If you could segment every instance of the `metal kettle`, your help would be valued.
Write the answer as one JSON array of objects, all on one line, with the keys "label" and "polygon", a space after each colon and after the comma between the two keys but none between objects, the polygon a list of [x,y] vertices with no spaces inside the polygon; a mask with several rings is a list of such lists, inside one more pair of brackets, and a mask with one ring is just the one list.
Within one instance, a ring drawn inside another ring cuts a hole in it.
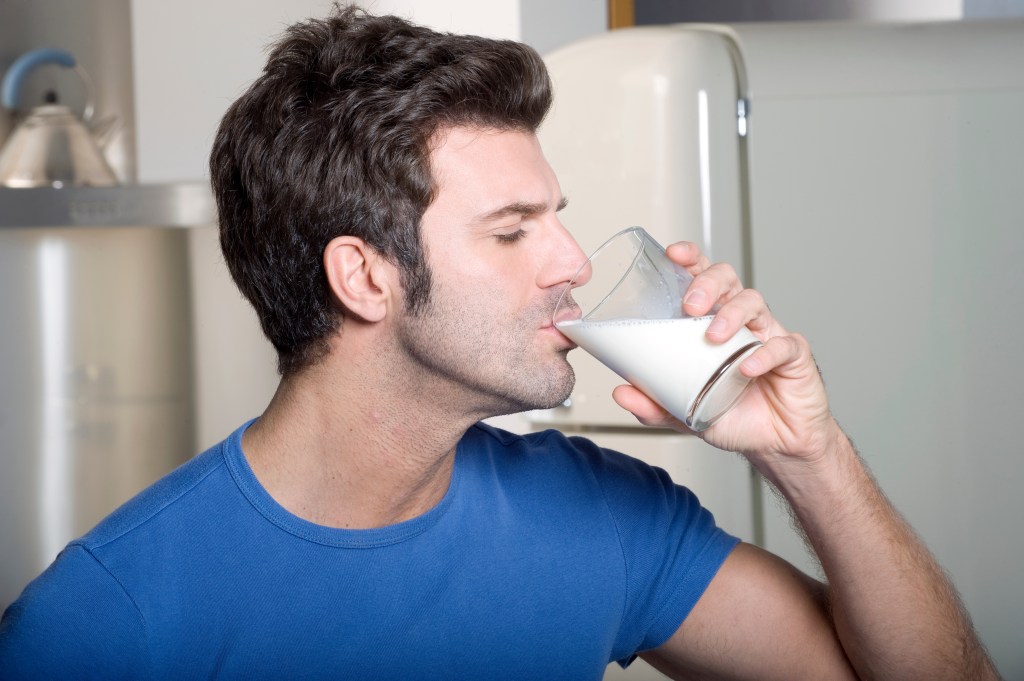
[{"label": "metal kettle", "polygon": [[[101,131],[88,128],[94,110],[90,93],[81,121],[67,106],[51,102],[34,108],[14,131],[0,152],[0,186],[13,187],[111,186],[118,184],[116,175],[101,151],[101,138],[110,131],[114,121],[105,122]],[[32,70],[43,64],[55,64],[75,70],[85,82],[87,90],[91,90],[91,80],[69,52],[44,48],[25,53],[12,64],[0,85],[0,96],[3,106],[13,111],[18,107],[18,95],[23,81]]]}]

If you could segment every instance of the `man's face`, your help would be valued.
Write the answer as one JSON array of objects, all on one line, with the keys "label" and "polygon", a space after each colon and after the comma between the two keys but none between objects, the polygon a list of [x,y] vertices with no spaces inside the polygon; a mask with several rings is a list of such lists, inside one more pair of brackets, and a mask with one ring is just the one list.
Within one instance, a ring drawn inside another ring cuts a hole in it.
[{"label": "man's face", "polygon": [[558,183],[533,134],[457,127],[442,133],[431,155],[432,171],[439,193],[422,218],[421,233],[433,285],[427,307],[414,315],[401,315],[396,332],[401,347],[412,361],[440,380],[438,398],[466,396],[487,415],[554,406],[565,400],[575,380],[565,354],[574,346],[551,325],[551,316],[559,294],[586,258],[555,214],[565,204]]}]

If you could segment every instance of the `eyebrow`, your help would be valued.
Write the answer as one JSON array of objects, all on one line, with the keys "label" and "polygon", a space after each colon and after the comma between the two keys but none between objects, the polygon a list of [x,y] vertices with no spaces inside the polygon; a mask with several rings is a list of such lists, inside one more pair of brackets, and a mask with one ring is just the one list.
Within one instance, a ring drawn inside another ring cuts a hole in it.
[{"label": "eyebrow", "polygon": [[[513,215],[532,215],[544,212],[549,208],[546,203],[514,202],[493,210],[476,216],[473,221],[483,223],[501,219]],[[564,209],[568,204],[568,198],[562,197],[555,209],[556,212]]]}]

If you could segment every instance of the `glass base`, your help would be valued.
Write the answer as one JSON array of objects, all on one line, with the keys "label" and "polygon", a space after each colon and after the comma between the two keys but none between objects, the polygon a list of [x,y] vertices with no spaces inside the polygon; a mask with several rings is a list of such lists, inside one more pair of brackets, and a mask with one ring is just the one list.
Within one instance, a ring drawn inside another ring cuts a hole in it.
[{"label": "glass base", "polygon": [[739,364],[763,344],[759,340],[742,347],[729,357],[708,381],[694,400],[685,419],[686,426],[697,432],[702,432],[711,426],[739,400],[753,381],[739,372]]}]

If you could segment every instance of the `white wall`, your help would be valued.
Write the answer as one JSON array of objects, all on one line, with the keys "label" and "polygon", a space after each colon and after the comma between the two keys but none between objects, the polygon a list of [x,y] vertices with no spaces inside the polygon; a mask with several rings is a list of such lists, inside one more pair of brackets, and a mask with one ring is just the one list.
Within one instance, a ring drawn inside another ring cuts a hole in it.
[{"label": "white wall", "polygon": [[492,0],[488,2],[476,2],[468,0],[375,0],[362,3],[370,12],[377,14],[394,14],[440,31],[475,34],[493,38],[519,40],[521,36],[519,9],[520,0]]},{"label": "white wall", "polygon": [[217,124],[227,107],[261,71],[266,56],[265,47],[289,24],[308,16],[325,14],[330,6],[330,0],[252,0],[228,2],[210,2],[206,0],[180,0],[170,3],[135,0],[132,4],[132,20],[138,155],[141,181],[154,182],[197,179],[207,177],[206,166],[210,146]]},{"label": "white wall", "polygon": [[554,2],[547,0],[520,0],[521,39],[545,55],[558,48],[580,39],[607,31],[607,0],[561,0]]}]

